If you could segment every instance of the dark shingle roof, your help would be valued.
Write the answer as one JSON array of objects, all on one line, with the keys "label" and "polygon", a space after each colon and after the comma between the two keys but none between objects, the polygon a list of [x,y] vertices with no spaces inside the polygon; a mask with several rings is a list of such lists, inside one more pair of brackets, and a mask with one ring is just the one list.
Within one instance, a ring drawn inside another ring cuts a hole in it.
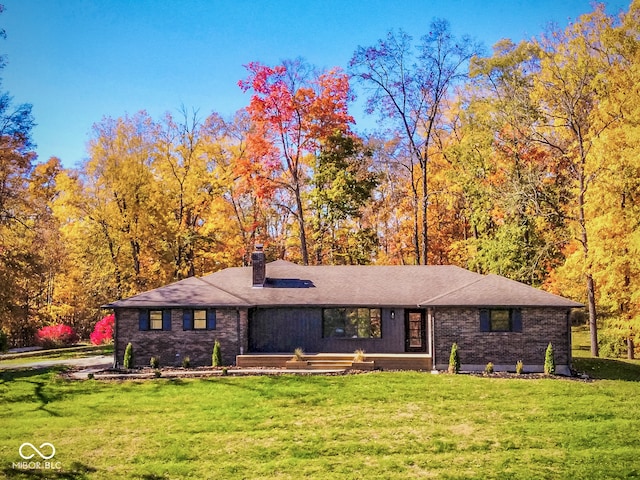
[{"label": "dark shingle roof", "polygon": [[539,289],[496,275],[487,275],[472,283],[438,296],[420,302],[420,306],[459,306],[468,305],[489,307],[494,306],[526,307],[537,306],[566,307],[570,308],[583,306],[583,305],[560,296],[554,295]]},{"label": "dark shingle roof", "polygon": [[252,267],[229,268],[200,278],[193,277],[107,305],[112,308],[177,306],[186,307],[213,306],[225,307],[326,306],[369,306],[392,307],[441,306],[547,306],[572,308],[582,306],[575,302],[496,275],[485,276],[454,266],[302,266],[281,260],[267,264],[267,282],[263,288],[252,287]]}]

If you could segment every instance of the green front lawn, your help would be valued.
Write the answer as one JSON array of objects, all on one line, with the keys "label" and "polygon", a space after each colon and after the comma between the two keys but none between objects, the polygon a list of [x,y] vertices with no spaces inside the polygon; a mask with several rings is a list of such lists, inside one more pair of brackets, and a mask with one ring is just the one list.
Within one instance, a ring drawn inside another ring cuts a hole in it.
[{"label": "green front lawn", "polygon": [[[575,380],[486,378],[466,375],[434,375],[414,372],[312,377],[287,376],[221,377],[203,380],[156,380],[136,382],[65,381],[46,371],[1,372],[0,378],[0,474],[10,478],[170,479],[363,478],[407,479],[412,478],[596,479],[601,478],[630,478],[640,475],[640,458],[636,453],[640,440],[640,384],[627,381],[580,382]],[[54,444],[61,471],[19,471],[12,463],[22,461],[17,452],[23,442]]]}]

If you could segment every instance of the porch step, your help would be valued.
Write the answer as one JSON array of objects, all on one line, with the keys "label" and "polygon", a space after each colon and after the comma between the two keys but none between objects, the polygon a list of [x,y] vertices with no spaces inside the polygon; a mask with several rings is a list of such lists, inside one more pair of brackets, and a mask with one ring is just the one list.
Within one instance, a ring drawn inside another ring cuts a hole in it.
[{"label": "porch step", "polygon": [[[353,364],[354,354],[321,353],[319,354],[305,354],[305,363],[313,365],[299,368],[344,370],[348,368],[361,369],[369,369],[373,368],[387,370],[432,370],[432,359],[430,355],[409,353],[391,354],[367,353],[365,361],[369,365]],[[244,368],[287,368],[287,363],[292,357],[292,353],[278,353],[274,354],[253,354],[237,355],[236,360],[236,366]]]},{"label": "porch step", "polygon": [[308,360],[308,366],[307,368],[316,370],[345,370],[353,367],[353,362],[346,360],[326,360]]}]

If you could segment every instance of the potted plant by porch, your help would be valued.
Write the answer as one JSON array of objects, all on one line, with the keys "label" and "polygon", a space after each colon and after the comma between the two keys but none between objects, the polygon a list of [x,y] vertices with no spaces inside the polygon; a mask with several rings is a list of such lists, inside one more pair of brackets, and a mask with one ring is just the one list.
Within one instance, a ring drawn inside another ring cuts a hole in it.
[{"label": "potted plant by porch", "polygon": [[297,348],[294,350],[294,354],[292,358],[286,362],[286,367],[293,369],[304,369],[308,367],[309,363],[304,357],[304,352],[302,348]]},{"label": "potted plant by porch", "polygon": [[375,365],[375,361],[366,361],[365,350],[359,349],[354,352],[354,358],[352,364],[352,369],[357,370],[373,370]]}]

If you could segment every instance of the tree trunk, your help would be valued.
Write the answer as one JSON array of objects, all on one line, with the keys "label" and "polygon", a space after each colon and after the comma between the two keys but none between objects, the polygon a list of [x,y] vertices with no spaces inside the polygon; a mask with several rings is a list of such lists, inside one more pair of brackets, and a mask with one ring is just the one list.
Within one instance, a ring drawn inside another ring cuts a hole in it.
[{"label": "tree trunk", "polygon": [[627,353],[628,359],[632,360],[635,359],[635,354],[634,350],[635,348],[633,340],[631,337],[627,338]]},{"label": "tree trunk", "polygon": [[598,335],[595,295],[595,287],[593,277],[590,272],[586,276],[586,281],[588,300],[589,321],[591,345],[591,355],[594,357],[599,357]]},{"label": "tree trunk", "polygon": [[306,235],[305,228],[305,223],[303,213],[303,207],[300,190],[299,186],[296,179],[295,193],[295,197],[297,212],[296,216],[298,220],[299,228],[300,232],[299,234],[301,253],[303,265],[309,265],[309,259]]},{"label": "tree trunk", "polygon": [[582,153],[582,169],[579,178],[580,192],[578,196],[578,218],[581,231],[581,236],[580,240],[582,244],[585,264],[587,264],[586,271],[586,285],[588,301],[589,322],[590,332],[591,354],[594,357],[599,357],[597,314],[595,296],[595,286],[590,267],[588,266],[589,258],[589,251],[588,236],[586,227],[585,204],[585,200],[586,184],[584,174],[584,167],[585,163],[584,156]]},{"label": "tree trunk", "polygon": [[428,190],[427,167],[426,159],[421,166],[422,170],[422,200],[421,198],[422,220],[421,245],[422,255],[422,264],[427,266],[428,262],[428,215],[427,217],[428,209]]}]

